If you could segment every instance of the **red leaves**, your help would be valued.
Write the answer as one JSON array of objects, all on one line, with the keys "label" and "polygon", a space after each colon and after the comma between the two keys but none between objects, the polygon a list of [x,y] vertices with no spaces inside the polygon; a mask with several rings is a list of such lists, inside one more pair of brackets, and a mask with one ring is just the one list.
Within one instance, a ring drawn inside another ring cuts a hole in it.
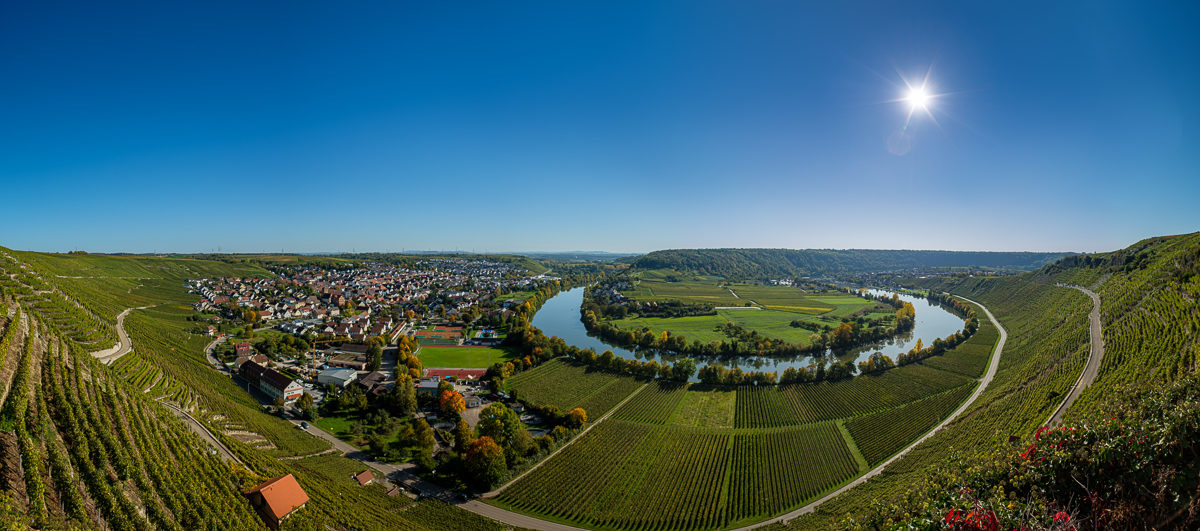
[{"label": "red leaves", "polygon": [[964,510],[955,509],[951,509],[942,521],[953,529],[960,530],[989,531],[999,531],[1000,527],[999,521],[993,511],[985,509],[974,510],[969,512]]}]

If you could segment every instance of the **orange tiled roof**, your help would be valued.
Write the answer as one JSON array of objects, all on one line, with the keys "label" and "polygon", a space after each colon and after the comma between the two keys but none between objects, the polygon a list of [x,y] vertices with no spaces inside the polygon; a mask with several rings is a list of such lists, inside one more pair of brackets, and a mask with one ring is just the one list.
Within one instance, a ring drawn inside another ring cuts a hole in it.
[{"label": "orange tiled roof", "polygon": [[292,474],[271,479],[253,488],[247,495],[258,493],[262,496],[267,506],[276,519],[281,519],[297,508],[309,501],[309,497],[300,486]]}]

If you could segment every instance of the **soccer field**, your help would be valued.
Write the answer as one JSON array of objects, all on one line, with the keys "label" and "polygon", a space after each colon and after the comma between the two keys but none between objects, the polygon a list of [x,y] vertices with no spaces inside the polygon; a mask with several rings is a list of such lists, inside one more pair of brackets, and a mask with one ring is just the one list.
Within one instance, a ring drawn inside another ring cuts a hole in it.
[{"label": "soccer field", "polygon": [[416,354],[425,368],[487,368],[498,362],[503,362],[516,357],[515,352],[505,348],[479,347],[460,347],[422,346]]}]

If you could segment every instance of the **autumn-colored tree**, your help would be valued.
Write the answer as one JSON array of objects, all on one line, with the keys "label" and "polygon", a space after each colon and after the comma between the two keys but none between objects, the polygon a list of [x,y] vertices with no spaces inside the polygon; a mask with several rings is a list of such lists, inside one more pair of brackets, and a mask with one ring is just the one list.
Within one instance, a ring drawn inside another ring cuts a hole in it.
[{"label": "autumn-colored tree", "polygon": [[842,322],[838,327],[831,331],[831,337],[832,341],[835,346],[845,346],[851,341],[853,334],[853,325],[848,322]]},{"label": "autumn-colored tree", "polygon": [[587,422],[587,415],[585,410],[581,408],[574,408],[567,413],[567,423],[574,428],[580,428]]},{"label": "autumn-colored tree", "polygon": [[491,437],[483,436],[472,442],[468,445],[464,460],[465,465],[472,478],[474,484],[479,488],[489,490],[501,480],[507,472],[507,464],[503,450]]},{"label": "autumn-colored tree", "polygon": [[410,309],[405,312],[405,318],[410,321],[415,319],[415,311],[414,311]]},{"label": "autumn-colored tree", "polygon": [[466,409],[464,400],[461,394],[450,390],[443,390],[439,401],[441,409],[445,414],[452,417],[460,415]]}]

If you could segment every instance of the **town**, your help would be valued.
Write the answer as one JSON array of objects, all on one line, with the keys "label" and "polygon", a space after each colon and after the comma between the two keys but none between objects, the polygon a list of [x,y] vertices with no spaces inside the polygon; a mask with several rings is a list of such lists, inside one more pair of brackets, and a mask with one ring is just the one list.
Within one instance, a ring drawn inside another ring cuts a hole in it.
[{"label": "town", "polygon": [[[204,278],[188,280],[188,290],[202,298],[191,306],[197,326],[191,331],[213,337],[205,352],[210,365],[233,379],[268,411],[291,420],[301,429],[328,433],[384,462],[424,462],[427,469],[437,450],[453,448],[455,440],[449,432],[475,429],[484,406],[510,397],[480,384],[491,365],[502,365],[514,351],[501,345],[531,294],[558,279],[530,273],[516,266],[479,259],[438,258],[419,261],[408,267],[369,262],[343,268],[305,266],[275,269],[278,278]],[[516,401],[504,406],[533,427],[542,421]],[[545,435],[546,431],[534,428],[530,436]]]}]

